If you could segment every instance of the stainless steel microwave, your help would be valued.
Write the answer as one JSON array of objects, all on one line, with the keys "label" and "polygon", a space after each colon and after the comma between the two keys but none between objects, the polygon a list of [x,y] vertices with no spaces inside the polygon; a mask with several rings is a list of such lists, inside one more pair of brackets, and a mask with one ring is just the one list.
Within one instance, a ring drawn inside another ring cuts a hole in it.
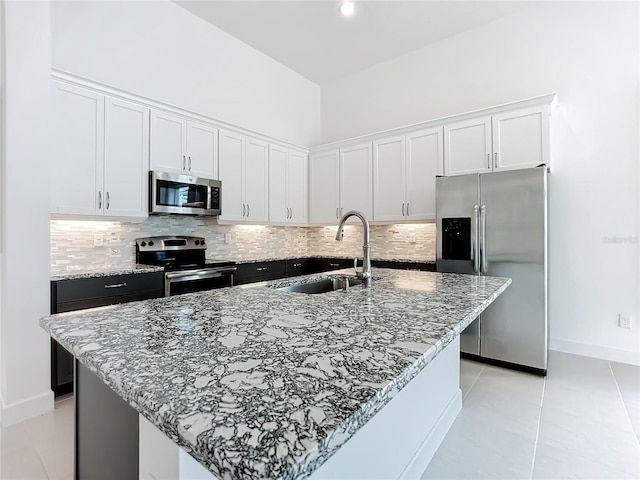
[{"label": "stainless steel microwave", "polygon": [[221,182],[217,180],[201,178],[187,175],[156,171],[150,171],[150,191],[149,214],[171,214],[216,216],[221,214]]}]

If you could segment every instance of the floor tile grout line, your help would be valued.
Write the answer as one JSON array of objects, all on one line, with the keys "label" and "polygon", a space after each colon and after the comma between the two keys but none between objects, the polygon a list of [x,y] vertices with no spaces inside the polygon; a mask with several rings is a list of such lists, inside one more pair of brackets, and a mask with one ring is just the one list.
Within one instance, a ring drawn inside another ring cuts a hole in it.
[{"label": "floor tile grout line", "polygon": [[533,455],[530,474],[529,479],[533,480],[533,475],[535,467],[535,463],[540,433],[540,428],[542,420],[542,411],[544,403],[544,398],[546,390],[546,382],[547,378],[545,376],[543,379],[543,383],[540,402],[539,416],[537,424],[536,436],[534,444]]},{"label": "floor tile grout line", "polygon": [[610,361],[607,362],[617,390],[618,394],[621,401],[628,421],[632,431],[633,431],[635,440],[640,450],[640,441],[633,425],[630,414],[628,408],[621,391],[618,380],[613,369]]}]

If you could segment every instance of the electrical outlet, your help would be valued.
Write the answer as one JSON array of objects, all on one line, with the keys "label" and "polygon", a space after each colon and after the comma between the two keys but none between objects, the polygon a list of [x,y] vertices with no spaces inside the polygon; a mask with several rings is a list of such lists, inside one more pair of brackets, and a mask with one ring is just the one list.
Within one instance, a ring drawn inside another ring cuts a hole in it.
[{"label": "electrical outlet", "polygon": [[104,244],[104,234],[94,234],[94,241],[93,243],[94,247],[102,247]]},{"label": "electrical outlet", "polygon": [[619,314],[619,326],[622,328],[629,328],[629,330],[632,326],[632,319],[630,315],[627,315]]},{"label": "electrical outlet", "polygon": [[224,243],[227,244],[231,244],[232,238],[231,233],[225,233],[224,236]]},{"label": "electrical outlet", "polygon": [[409,235],[409,242],[412,243],[416,243],[416,236],[415,232],[410,232]]}]

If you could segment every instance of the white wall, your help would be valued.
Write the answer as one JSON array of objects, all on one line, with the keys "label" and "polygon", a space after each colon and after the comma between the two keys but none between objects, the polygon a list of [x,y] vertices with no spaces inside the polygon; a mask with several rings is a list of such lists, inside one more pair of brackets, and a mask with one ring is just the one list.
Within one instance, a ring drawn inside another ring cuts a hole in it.
[{"label": "white wall", "polygon": [[84,2],[52,1],[52,62],[55,67],[119,88],[180,107],[296,144],[305,146],[319,142],[320,122],[320,87],[315,84],[173,3],[164,0],[145,2],[132,1]]},{"label": "white wall", "polygon": [[0,189],[1,193],[0,290],[0,392],[2,425],[6,426],[44,412],[53,408],[53,394],[50,388],[50,360],[49,337],[39,326],[39,318],[50,312],[49,257],[49,182],[48,149],[50,78],[50,11],[48,2],[26,2],[4,1],[3,75],[2,172]]},{"label": "white wall", "polygon": [[[552,117],[552,174],[550,178],[550,326],[551,348],[636,363],[640,361],[639,255],[638,251],[639,209],[638,189],[639,130],[639,7],[637,2],[547,2],[339,80],[323,87],[321,109],[322,143],[548,93],[559,93],[559,108]],[[635,322],[631,331],[617,327],[618,312],[632,314]],[[605,243],[612,236],[624,243]]]}]

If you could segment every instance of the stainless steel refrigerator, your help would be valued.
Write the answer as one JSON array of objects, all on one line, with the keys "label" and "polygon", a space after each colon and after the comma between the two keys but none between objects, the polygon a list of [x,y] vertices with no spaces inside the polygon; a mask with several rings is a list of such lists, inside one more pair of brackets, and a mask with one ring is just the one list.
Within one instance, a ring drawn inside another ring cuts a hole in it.
[{"label": "stainless steel refrigerator", "polygon": [[548,265],[547,242],[548,232],[547,167],[529,169],[436,178],[437,256],[437,271],[508,277],[513,280],[508,289],[473,322],[461,335],[461,351],[465,356],[532,371],[545,376],[547,368],[548,346]]}]

